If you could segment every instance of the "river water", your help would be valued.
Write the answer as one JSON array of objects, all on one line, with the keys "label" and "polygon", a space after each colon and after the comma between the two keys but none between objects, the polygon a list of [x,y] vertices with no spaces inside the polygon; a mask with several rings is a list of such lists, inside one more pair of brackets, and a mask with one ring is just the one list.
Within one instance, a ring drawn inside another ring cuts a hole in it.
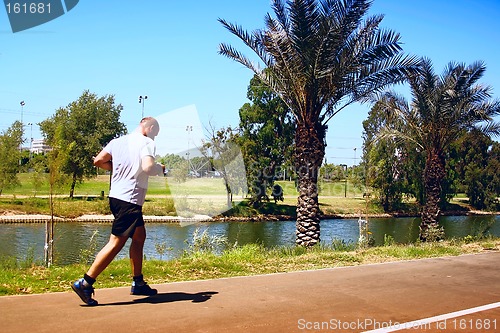
[{"label": "river water", "polygon": [[[230,244],[244,245],[250,243],[258,243],[268,248],[279,246],[293,246],[295,239],[295,221],[281,221],[277,222],[219,222],[201,223],[196,225],[182,226],[176,223],[147,223],[147,237],[144,252],[146,258],[169,259],[179,257],[189,246],[193,239],[195,232],[201,233],[206,232],[210,236],[226,237]],[[97,251],[109,240],[110,224],[76,223],[58,223],[55,227],[55,261],[59,266],[81,261],[81,252],[91,249],[90,239],[94,236]],[[34,256],[35,260],[41,260],[43,256],[45,224],[0,224],[0,258],[13,257],[23,261],[29,256]],[[463,216],[441,217],[440,224],[444,226],[446,238],[459,238],[471,235],[489,234],[500,238],[500,216]],[[369,228],[378,246],[384,243],[384,235],[391,235],[397,243],[409,243],[415,241],[418,237],[420,218],[369,218]],[[348,244],[357,242],[359,235],[358,219],[329,219],[321,221],[321,242],[326,245],[331,244],[333,240],[341,240]],[[128,243],[118,255],[118,259],[128,257]],[[162,246],[168,249],[164,252],[157,250]]]}]

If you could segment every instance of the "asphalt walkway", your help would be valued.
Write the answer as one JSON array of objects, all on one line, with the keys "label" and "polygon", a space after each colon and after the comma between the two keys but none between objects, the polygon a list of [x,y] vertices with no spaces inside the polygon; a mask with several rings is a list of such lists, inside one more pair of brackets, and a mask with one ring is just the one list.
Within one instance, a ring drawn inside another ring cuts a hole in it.
[{"label": "asphalt walkway", "polygon": [[129,296],[129,288],[96,289],[96,298],[100,305],[96,307],[83,306],[77,295],[72,292],[0,297],[0,332],[8,333],[29,332],[103,332],[110,333],[121,332],[369,332],[500,332],[500,252],[419,260],[300,272],[155,285],[160,294],[152,297]]}]

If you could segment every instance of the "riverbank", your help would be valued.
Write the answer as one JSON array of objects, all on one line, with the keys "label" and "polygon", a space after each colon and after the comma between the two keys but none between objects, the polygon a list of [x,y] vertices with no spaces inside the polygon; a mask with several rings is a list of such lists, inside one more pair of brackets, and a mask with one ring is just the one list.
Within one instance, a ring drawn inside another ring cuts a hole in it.
[{"label": "riverbank", "polygon": [[[296,219],[294,215],[272,214],[258,214],[250,216],[221,216],[194,215],[191,217],[144,215],[145,222],[160,223],[170,223],[191,224],[205,222],[261,222],[284,221],[291,221]],[[44,223],[49,222],[53,219],[50,215],[38,214],[22,214],[14,212],[5,212],[0,212],[0,224],[17,223]],[[397,212],[391,213],[360,214],[325,214],[320,217],[321,220],[334,219],[345,219],[374,218],[421,217],[414,213]],[[114,220],[112,215],[94,214],[85,214],[74,218],[57,216],[53,217],[54,222],[61,223],[110,223]],[[492,212],[472,210],[455,210],[453,211],[446,211],[442,212],[441,216],[479,216],[500,215],[500,212]]]},{"label": "riverbank", "polygon": [[[74,218],[61,217],[57,216],[51,217],[50,215],[36,214],[26,214],[0,213],[0,224],[5,223],[44,223],[52,221],[59,223],[110,223],[114,220],[112,215],[91,214],[87,214]],[[195,215],[188,218],[187,217],[171,216],[144,216],[145,222],[162,223],[191,223],[208,222],[212,220],[211,217],[203,215]]]}]

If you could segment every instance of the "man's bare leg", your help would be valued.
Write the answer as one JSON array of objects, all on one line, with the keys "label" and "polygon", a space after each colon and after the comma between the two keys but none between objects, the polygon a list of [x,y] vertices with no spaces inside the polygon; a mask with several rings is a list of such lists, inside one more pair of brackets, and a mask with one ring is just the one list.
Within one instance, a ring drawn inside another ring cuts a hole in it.
[{"label": "man's bare leg", "polygon": [[138,276],[142,275],[143,257],[143,251],[144,245],[146,238],[146,231],[144,225],[136,228],[134,233],[129,251],[129,253],[133,276]]},{"label": "man's bare leg", "polygon": [[133,282],[131,292],[132,295],[137,295],[152,296],[157,294],[157,290],[152,288],[144,281],[142,272],[143,260],[143,250],[146,237],[146,231],[144,226],[136,227],[134,234],[132,238],[132,242],[129,250],[130,258],[132,268],[133,278]]},{"label": "man's bare leg", "polygon": [[128,236],[115,236],[112,233],[108,242],[101,250],[97,255],[93,263],[86,274],[95,280],[101,272],[107,267],[121,250],[125,244],[128,239]]}]

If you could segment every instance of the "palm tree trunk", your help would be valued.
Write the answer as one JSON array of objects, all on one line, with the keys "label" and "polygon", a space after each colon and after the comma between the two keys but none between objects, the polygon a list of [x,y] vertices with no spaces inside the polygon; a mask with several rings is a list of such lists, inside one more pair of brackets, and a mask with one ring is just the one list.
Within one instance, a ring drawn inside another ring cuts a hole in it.
[{"label": "palm tree trunk", "polygon": [[324,140],[326,132],[323,125],[309,126],[302,124],[297,124],[295,138],[296,142],[295,153],[295,165],[298,178],[298,189],[299,193],[297,205],[296,240],[297,245],[308,247],[313,246],[320,242],[320,213],[318,199],[318,172],[324,157],[325,149],[325,145]]},{"label": "palm tree trunk", "polygon": [[439,225],[438,221],[440,213],[441,187],[441,183],[445,175],[444,159],[439,155],[441,154],[429,150],[424,171],[425,203],[422,209],[420,231],[420,241],[436,241],[442,239],[443,235],[443,230]]}]

